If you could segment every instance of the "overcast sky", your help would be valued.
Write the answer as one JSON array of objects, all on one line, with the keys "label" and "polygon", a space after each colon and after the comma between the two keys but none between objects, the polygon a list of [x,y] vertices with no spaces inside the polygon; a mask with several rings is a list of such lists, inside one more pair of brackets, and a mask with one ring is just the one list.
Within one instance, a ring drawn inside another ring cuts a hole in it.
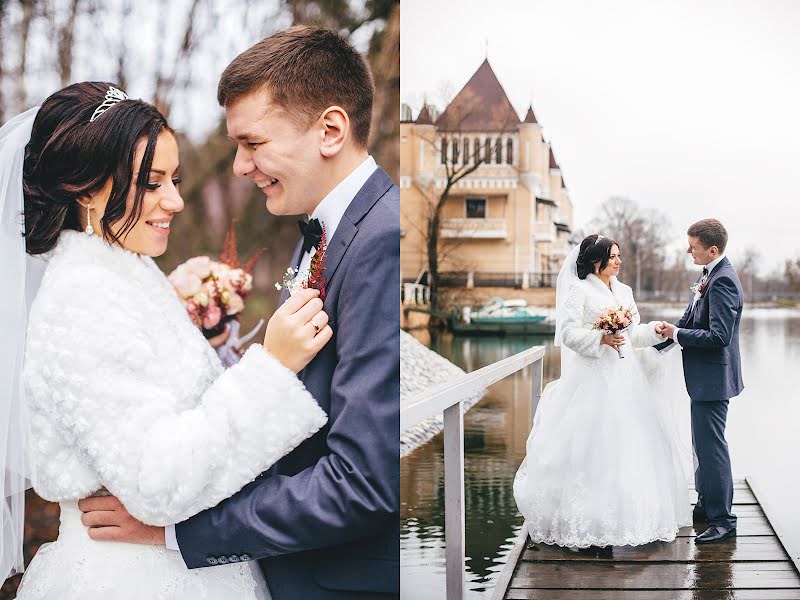
[{"label": "overcast sky", "polygon": [[764,270],[773,270],[787,257],[800,254],[800,0],[610,0],[603,2],[570,0],[494,1],[403,0],[401,27],[401,99],[413,107],[415,116],[425,98],[436,101],[458,92],[488,54],[489,61],[521,118],[530,101],[562,168],[575,208],[575,226],[582,226],[595,215],[600,204],[611,195],[623,195],[668,214],[676,245],[683,242],[686,227],[699,218],[716,217],[726,225],[730,236],[728,254],[734,259],[748,246],[761,250]]}]

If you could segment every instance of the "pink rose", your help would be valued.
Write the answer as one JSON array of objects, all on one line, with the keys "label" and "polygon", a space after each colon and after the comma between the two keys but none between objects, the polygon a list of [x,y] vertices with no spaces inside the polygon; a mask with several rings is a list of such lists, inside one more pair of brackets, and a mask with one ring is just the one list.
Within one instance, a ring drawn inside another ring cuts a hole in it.
[{"label": "pink rose", "polygon": [[210,266],[211,273],[218,279],[224,279],[230,271],[229,266],[223,263],[211,261]]},{"label": "pink rose", "polygon": [[197,276],[202,280],[209,276],[211,274],[212,262],[208,256],[200,256],[198,257],[194,257],[188,260],[181,266],[186,269],[186,271]]},{"label": "pink rose", "polygon": [[183,298],[188,298],[193,296],[200,290],[202,283],[201,279],[197,276],[195,274],[184,271],[176,271],[168,278],[178,293]]},{"label": "pink rose", "polygon": [[229,290],[237,292],[242,291],[246,281],[246,273],[241,269],[230,269],[220,276],[220,282],[223,287]]},{"label": "pink rose", "polygon": [[228,316],[237,314],[244,309],[244,302],[240,295],[235,293],[230,293],[227,299],[226,304],[226,313]]},{"label": "pink rose", "polygon": [[219,306],[215,305],[212,305],[208,307],[204,320],[203,318],[203,327],[206,329],[212,329],[218,325],[220,321],[222,316],[222,312]]}]

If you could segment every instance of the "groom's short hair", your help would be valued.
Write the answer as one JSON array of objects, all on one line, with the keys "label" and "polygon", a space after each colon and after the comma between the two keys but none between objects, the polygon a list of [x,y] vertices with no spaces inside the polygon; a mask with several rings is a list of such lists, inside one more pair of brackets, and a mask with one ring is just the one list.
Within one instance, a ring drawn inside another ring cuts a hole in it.
[{"label": "groom's short hair", "polygon": [[715,219],[705,219],[692,224],[687,231],[687,235],[698,239],[703,246],[707,249],[713,246],[717,246],[720,254],[724,253],[728,240],[728,234],[721,222]]},{"label": "groom's short hair", "polygon": [[349,117],[355,142],[364,147],[368,144],[371,123],[374,89],[373,77],[366,59],[345,39],[334,31],[315,26],[295,26],[268,37],[237,56],[224,71],[218,85],[218,101],[223,107],[248,94],[266,89],[275,103],[290,114],[299,117],[299,126],[308,127],[328,106],[337,105],[344,109]]}]

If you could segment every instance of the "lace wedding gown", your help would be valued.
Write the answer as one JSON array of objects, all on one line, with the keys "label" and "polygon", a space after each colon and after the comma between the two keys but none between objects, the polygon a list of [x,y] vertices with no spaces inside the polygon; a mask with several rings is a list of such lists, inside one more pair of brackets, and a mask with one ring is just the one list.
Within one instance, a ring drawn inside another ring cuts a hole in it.
[{"label": "lace wedding gown", "polygon": [[[651,324],[640,324],[631,289],[612,277],[612,289],[591,273],[585,280],[575,280],[564,303],[561,327],[562,377],[544,388],[526,448],[526,457],[515,478],[514,493],[518,509],[524,515],[532,541],[570,547],[634,545],[674,540],[679,528],[691,523],[687,452],[675,427],[674,407],[666,404],[684,401],[686,407],[678,407],[689,426],[688,401],[681,384],[669,386],[665,371],[679,369],[680,351],[661,357],[654,349],[632,350],[664,341]],[[601,310],[613,306],[633,307],[636,323],[626,333],[626,358],[620,358],[615,350],[599,343],[602,333],[591,329]]]},{"label": "lace wedding gown", "polygon": [[23,375],[31,418],[31,457],[35,466],[34,489],[41,497],[61,504],[61,521],[58,540],[41,548],[26,571],[17,596],[21,600],[259,600],[270,596],[256,563],[247,561],[246,548],[226,565],[189,570],[178,553],[162,547],[90,540],[76,502],[104,488],[119,498],[133,516],[152,525],[167,525],[183,520],[231,496],[324,425],[326,416],[295,375],[257,344],[249,348],[239,364],[225,371],[214,351],[190,321],[168,281],[152,260],[109,245],[98,237],[67,230],[54,250],[30,314]]}]

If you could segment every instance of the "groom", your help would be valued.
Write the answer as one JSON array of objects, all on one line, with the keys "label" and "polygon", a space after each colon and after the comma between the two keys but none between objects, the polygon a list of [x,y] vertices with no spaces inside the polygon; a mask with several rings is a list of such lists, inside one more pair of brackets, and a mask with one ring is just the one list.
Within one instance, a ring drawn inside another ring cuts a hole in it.
[{"label": "groom", "polygon": [[162,543],[179,552],[190,569],[258,559],[274,600],[384,600],[399,596],[399,190],[367,152],[374,84],[366,60],[338,34],[321,28],[300,26],[277,33],[242,53],[225,70],[218,85],[218,99],[226,112],[228,134],[238,145],[233,169],[236,175],[249,177],[264,194],[268,211],[277,215],[309,215],[311,221],[300,226],[305,235],[295,250],[292,266],[308,266],[314,253],[323,249],[319,234],[323,227],[327,237],[324,277],[327,281],[324,305],[334,337],[298,376],[330,418],[326,427],[229,500],[165,530],[135,522],[115,498],[91,498],[81,501],[82,511],[107,511],[105,524],[115,527],[113,540],[144,543]]},{"label": "groom", "polygon": [[732,511],[733,488],[732,473],[727,443],[724,436],[729,399],[739,394],[743,388],[739,347],[739,328],[743,307],[743,295],[740,281],[729,260],[724,256],[728,235],[722,224],[714,219],[705,219],[694,224],[687,230],[689,247],[687,252],[692,255],[695,264],[703,266],[703,272],[693,287],[693,297],[684,314],[675,325],[663,321],[656,331],[671,339],[656,347],[661,349],[674,343],[682,348],[686,386],[691,399],[692,438],[696,457],[695,484],[698,498],[693,518],[709,522],[708,529],[696,537],[696,544],[715,543],[735,536],[737,520]]}]

